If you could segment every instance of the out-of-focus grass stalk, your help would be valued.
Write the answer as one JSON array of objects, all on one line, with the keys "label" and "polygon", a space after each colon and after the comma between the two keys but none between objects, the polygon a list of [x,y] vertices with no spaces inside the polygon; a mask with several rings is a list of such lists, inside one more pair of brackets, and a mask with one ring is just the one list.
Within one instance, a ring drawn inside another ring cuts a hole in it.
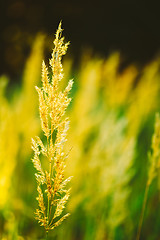
[{"label": "out-of-focus grass stalk", "polygon": [[[144,123],[148,116],[151,112],[156,110],[157,105],[158,101],[158,94],[160,89],[159,80],[159,70],[160,64],[158,60],[153,62],[150,65],[146,66],[138,80],[138,82],[134,89],[132,91],[129,100],[129,104],[126,113],[129,123],[130,128],[129,129],[128,133],[130,136],[134,136],[138,135],[141,129],[142,124]],[[145,102],[145,107],[144,105]]]},{"label": "out-of-focus grass stalk", "polygon": [[12,108],[12,107],[5,96],[5,89],[7,85],[8,81],[6,77],[5,78],[4,76],[0,78],[0,170],[1,168],[0,175],[0,210],[1,208],[2,210],[6,203],[12,199],[13,190],[11,186],[12,181],[11,181],[16,164],[16,160],[19,146],[18,131],[16,127],[15,126],[16,121],[15,118],[15,114]]},{"label": "out-of-focus grass stalk", "polygon": [[21,144],[21,160],[23,160],[31,154],[30,141],[31,137],[34,135],[38,135],[40,131],[39,120],[36,116],[37,116],[38,102],[37,97],[34,90],[34,86],[37,85],[40,80],[41,76],[41,65],[43,56],[44,42],[44,35],[40,34],[37,34],[29,57],[27,60],[24,70],[22,82],[22,87],[21,91],[16,93],[14,97],[14,110],[16,114],[17,118],[16,122],[18,127],[19,134],[20,134],[22,139]]},{"label": "out-of-focus grass stalk", "polygon": [[140,238],[141,231],[143,222],[144,216],[147,200],[149,188],[154,178],[157,176],[158,172],[157,169],[158,171],[160,160],[160,117],[158,113],[157,112],[155,122],[155,126],[154,133],[152,139],[152,144],[151,149],[152,147],[152,151],[149,155],[150,164],[148,174],[148,178],[145,190],[144,199],[141,213],[140,218],[138,230],[136,240],[139,240]]}]

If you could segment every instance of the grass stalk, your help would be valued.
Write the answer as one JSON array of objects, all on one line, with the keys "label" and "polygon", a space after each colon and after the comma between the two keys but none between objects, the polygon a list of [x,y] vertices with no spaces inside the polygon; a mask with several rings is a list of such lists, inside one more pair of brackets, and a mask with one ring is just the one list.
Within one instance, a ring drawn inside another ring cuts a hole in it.
[{"label": "grass stalk", "polygon": [[[32,148],[34,151],[34,156],[32,160],[37,171],[36,175],[38,196],[37,198],[39,207],[36,210],[36,218],[43,227],[44,225],[46,232],[46,240],[48,237],[48,231],[53,229],[61,224],[63,220],[69,216],[69,213],[62,215],[66,203],[70,195],[70,189],[66,189],[66,184],[70,181],[71,177],[64,179],[65,159],[66,161],[64,150],[64,144],[66,140],[67,131],[69,127],[69,121],[67,117],[63,117],[71,100],[68,96],[73,84],[73,80],[69,81],[67,87],[62,91],[60,90],[59,83],[63,78],[63,67],[61,61],[67,50],[69,43],[64,43],[64,37],[61,36],[63,30],[60,22],[54,42],[54,47],[50,61],[50,65],[52,76],[50,79],[48,69],[44,62],[42,64],[42,87],[36,87],[39,97],[39,110],[41,122],[41,127],[45,137],[47,138],[47,147],[44,143],[38,136],[32,139]],[[47,169],[43,169],[41,162],[41,155],[48,161],[49,165]],[[53,141],[52,133],[56,130],[56,139]],[[54,210],[51,206],[54,205]]]},{"label": "grass stalk", "polygon": [[48,240],[48,231],[46,231],[46,240]]},{"label": "grass stalk", "polygon": [[137,233],[136,240],[139,240],[140,238],[142,227],[144,216],[146,206],[148,194],[150,184],[147,184],[145,190],[144,198],[143,203],[141,214],[140,216],[139,225]]}]

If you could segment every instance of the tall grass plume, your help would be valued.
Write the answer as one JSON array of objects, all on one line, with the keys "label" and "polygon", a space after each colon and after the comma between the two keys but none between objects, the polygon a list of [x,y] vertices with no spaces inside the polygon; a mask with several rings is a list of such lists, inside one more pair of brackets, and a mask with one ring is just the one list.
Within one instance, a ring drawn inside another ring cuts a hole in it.
[{"label": "tall grass plume", "polygon": [[[32,139],[32,148],[34,152],[34,156],[32,160],[37,173],[36,174],[38,196],[37,198],[39,207],[36,211],[36,218],[40,224],[45,228],[47,235],[49,230],[53,229],[61,224],[63,220],[69,216],[69,213],[63,215],[62,213],[70,195],[70,189],[66,189],[66,185],[71,179],[71,177],[64,179],[65,162],[68,155],[64,151],[64,145],[67,139],[66,138],[67,131],[69,127],[69,118],[64,117],[66,109],[68,106],[71,100],[68,95],[72,87],[73,81],[69,81],[67,86],[62,92],[60,89],[59,84],[63,77],[62,56],[66,54],[69,43],[70,42],[64,43],[64,37],[62,37],[62,33],[61,22],[55,36],[54,47],[50,61],[51,77],[49,77],[49,72],[47,67],[43,60],[42,67],[42,87],[36,87],[39,97],[39,110],[43,135],[42,139],[38,136]],[[42,165],[42,157],[44,163]]]}]

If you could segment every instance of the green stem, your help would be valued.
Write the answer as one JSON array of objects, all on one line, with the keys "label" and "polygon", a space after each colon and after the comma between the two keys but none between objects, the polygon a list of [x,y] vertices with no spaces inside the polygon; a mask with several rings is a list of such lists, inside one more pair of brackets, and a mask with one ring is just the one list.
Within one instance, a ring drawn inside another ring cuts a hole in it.
[{"label": "green stem", "polygon": [[48,231],[46,231],[46,240],[48,240]]},{"label": "green stem", "polygon": [[[48,225],[49,223],[49,217],[50,209],[50,205],[49,194],[48,196],[48,202],[47,211],[47,215]],[[49,148],[49,137],[47,137],[47,154],[48,156]],[[50,158],[49,161],[50,162]],[[50,163],[48,164],[50,165]],[[52,167],[48,167],[50,168]],[[50,171],[50,170],[49,169],[49,171]],[[47,232],[46,233],[47,235]]]},{"label": "green stem", "polygon": [[47,218],[49,224],[49,218],[50,210],[50,206],[49,195],[48,197],[48,203],[47,214]]},{"label": "green stem", "polygon": [[142,209],[140,218],[138,230],[136,240],[139,240],[140,238],[141,231],[143,222],[144,214],[147,200],[149,188],[150,184],[147,184],[146,186],[144,198]]}]

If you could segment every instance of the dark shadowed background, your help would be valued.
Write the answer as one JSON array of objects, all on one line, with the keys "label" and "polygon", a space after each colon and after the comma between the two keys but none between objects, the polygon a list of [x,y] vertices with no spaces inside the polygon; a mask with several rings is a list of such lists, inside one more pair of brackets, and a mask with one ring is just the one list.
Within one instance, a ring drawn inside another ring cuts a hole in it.
[{"label": "dark shadowed background", "polygon": [[49,0],[44,1],[40,0],[1,0],[0,7],[1,11],[0,18],[0,50],[1,54],[0,67],[0,74],[6,74],[15,80],[20,77],[26,58],[30,51],[31,45],[37,32],[44,32],[51,39],[57,28],[59,21],[63,19],[64,34],[67,40],[71,41],[69,52],[77,62],[80,56],[86,47],[92,49],[93,53],[105,57],[111,52],[116,50],[120,51],[123,57],[123,65],[132,62],[142,65],[147,63],[159,53],[160,45],[160,6],[159,1],[137,1],[133,0],[105,1],[67,1],[63,0],[59,1]]}]

